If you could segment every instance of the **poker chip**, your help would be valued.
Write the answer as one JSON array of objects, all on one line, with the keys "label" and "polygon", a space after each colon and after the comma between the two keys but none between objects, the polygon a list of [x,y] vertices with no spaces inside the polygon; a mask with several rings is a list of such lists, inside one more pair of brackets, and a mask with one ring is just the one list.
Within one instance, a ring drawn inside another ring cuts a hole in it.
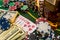
[{"label": "poker chip", "polygon": [[20,8],[20,2],[15,2],[15,6],[17,6],[17,8]]},{"label": "poker chip", "polygon": [[16,2],[19,0],[14,0]]},{"label": "poker chip", "polygon": [[[36,20],[36,23],[38,28],[37,30],[40,32],[43,38],[46,38],[50,34],[51,28],[50,25],[49,25],[48,20],[46,18],[39,18]],[[48,35],[47,34],[48,34]],[[47,36],[46,35],[47,35]]]},{"label": "poker chip", "polygon": [[3,0],[4,3],[8,3],[10,1],[8,0]]},{"label": "poker chip", "polygon": [[29,35],[25,35],[27,36],[23,39],[26,40],[38,40],[42,37],[41,36],[38,31],[35,31]]},{"label": "poker chip", "polygon": [[1,19],[0,17],[0,27],[2,30],[6,30],[10,28],[10,24],[9,21],[2,17]]},{"label": "poker chip", "polygon": [[15,2],[15,5],[18,6],[19,4],[19,2]]},{"label": "poker chip", "polygon": [[45,18],[41,17],[42,18],[38,18],[36,21],[36,23],[38,23],[42,21],[44,22],[48,22],[49,21]]},{"label": "poker chip", "polygon": [[18,8],[15,6],[9,6],[9,10],[12,11],[16,10]]},{"label": "poker chip", "polygon": [[58,38],[59,39],[60,39],[60,35],[56,37]]},{"label": "poker chip", "polygon": [[[49,21],[46,18],[42,17],[39,18],[36,20],[36,24],[32,22],[30,20],[24,17],[23,17],[23,15],[18,15],[18,12],[17,11],[20,11],[16,9],[20,9],[20,6],[23,6],[21,7],[21,10],[25,11],[25,10],[28,10],[28,5],[22,5],[25,4],[25,2],[23,2],[24,0],[3,0],[3,5],[0,6],[1,7],[3,6],[4,8],[3,9],[6,9],[7,7],[8,11],[5,10],[2,10],[0,9],[0,38],[1,40],[22,40],[23,39],[23,40],[60,40],[60,29],[58,28],[58,29],[56,29],[58,25]],[[42,7],[40,8],[40,14],[42,14],[43,13],[43,8],[42,9],[43,5],[40,5]],[[43,0],[41,0],[42,2],[40,4],[43,4]],[[34,19],[37,19],[31,15]],[[26,13],[31,14],[29,12]],[[13,24],[11,25],[11,23]],[[56,30],[54,30],[55,28]],[[9,28],[11,28],[9,29]],[[21,1],[22,1],[22,2]],[[21,2],[21,3],[20,3]],[[34,4],[34,3],[33,3]],[[17,10],[17,11],[16,10]],[[42,16],[42,15],[41,15]],[[11,26],[11,27],[10,27]],[[52,29],[53,29],[53,30]],[[7,31],[6,31],[7,30]],[[55,31],[56,31],[56,32]],[[56,34],[55,34],[56,33]]]},{"label": "poker chip", "polygon": [[10,2],[9,5],[10,6],[14,6],[16,4],[14,2]]}]

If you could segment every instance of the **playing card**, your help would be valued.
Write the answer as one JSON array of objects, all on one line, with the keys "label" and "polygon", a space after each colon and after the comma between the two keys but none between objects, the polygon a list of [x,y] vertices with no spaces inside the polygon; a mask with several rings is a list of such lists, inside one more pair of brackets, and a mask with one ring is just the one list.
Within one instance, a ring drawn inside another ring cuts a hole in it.
[{"label": "playing card", "polygon": [[26,18],[20,15],[19,18],[18,16],[15,22],[16,25],[20,25],[26,33],[27,31],[29,35],[31,33],[37,28],[36,24],[35,24]]}]

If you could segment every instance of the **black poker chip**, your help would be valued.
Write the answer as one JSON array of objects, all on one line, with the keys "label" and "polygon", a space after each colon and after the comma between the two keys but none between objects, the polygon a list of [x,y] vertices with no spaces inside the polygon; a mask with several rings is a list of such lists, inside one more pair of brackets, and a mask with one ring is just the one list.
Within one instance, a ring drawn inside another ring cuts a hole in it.
[{"label": "black poker chip", "polygon": [[8,4],[4,4],[3,7],[5,8],[9,8],[9,5]]},{"label": "black poker chip", "polygon": [[36,29],[34,32],[29,35],[28,35],[22,40],[38,40],[43,36],[39,33],[41,32],[38,32]]}]

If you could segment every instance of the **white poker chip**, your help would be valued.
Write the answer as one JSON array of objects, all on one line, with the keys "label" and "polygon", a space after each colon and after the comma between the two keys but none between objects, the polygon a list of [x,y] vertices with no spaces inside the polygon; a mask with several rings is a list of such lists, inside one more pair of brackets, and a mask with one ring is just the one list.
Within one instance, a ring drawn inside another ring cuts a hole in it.
[{"label": "white poker chip", "polygon": [[51,27],[50,26],[47,19],[42,17],[40,19],[39,17],[36,21],[36,22],[38,29],[37,30],[42,34],[43,32],[43,34],[47,33],[50,34]]},{"label": "white poker chip", "polygon": [[60,37],[60,35],[56,37],[59,39]]}]

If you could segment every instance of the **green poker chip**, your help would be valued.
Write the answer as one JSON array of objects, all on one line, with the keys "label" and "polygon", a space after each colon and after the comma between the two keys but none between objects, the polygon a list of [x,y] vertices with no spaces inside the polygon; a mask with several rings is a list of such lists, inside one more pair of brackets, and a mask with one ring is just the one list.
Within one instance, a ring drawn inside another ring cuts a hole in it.
[{"label": "green poker chip", "polygon": [[22,6],[21,10],[25,10],[29,8],[28,7],[27,5],[23,5],[23,8]]},{"label": "green poker chip", "polygon": [[9,5],[10,6],[14,6],[16,4],[14,2],[10,2]]},{"label": "green poker chip", "polygon": [[3,0],[0,0],[0,6],[1,8],[3,4]]}]

